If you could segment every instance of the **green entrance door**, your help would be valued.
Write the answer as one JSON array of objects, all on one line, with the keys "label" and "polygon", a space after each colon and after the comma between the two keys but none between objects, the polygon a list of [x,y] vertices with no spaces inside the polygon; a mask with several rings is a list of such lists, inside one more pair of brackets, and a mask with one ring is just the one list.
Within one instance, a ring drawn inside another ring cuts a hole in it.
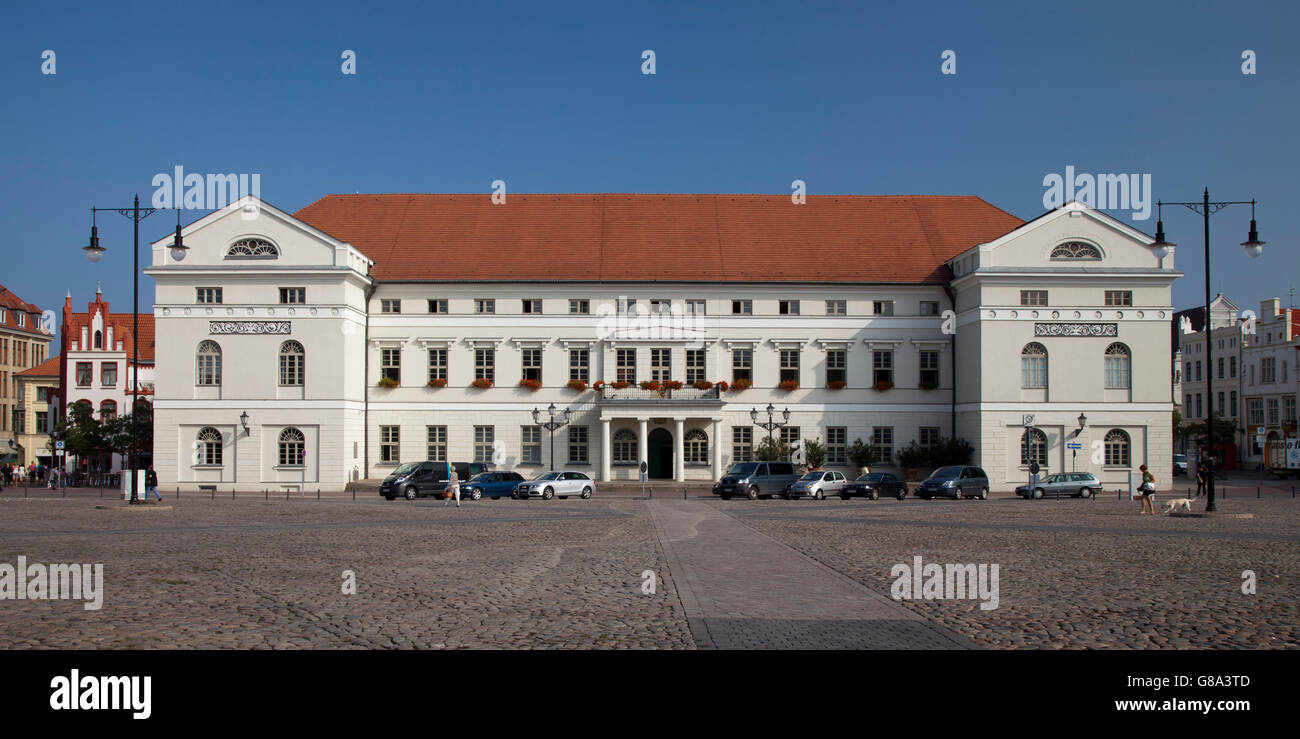
[{"label": "green entrance door", "polygon": [[673,453],[673,439],[671,434],[667,429],[657,428],[650,432],[647,439],[648,467],[648,476],[653,479],[672,479],[674,466]]}]

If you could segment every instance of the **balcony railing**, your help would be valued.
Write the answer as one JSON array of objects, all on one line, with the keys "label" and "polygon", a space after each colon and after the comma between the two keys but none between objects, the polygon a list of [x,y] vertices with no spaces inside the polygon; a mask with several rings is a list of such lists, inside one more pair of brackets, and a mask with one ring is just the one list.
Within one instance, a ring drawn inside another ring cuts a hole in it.
[{"label": "balcony railing", "polygon": [[665,388],[660,390],[648,390],[636,386],[618,389],[603,385],[598,394],[598,402],[721,402],[719,387],[715,386],[703,390],[689,386],[678,389]]}]

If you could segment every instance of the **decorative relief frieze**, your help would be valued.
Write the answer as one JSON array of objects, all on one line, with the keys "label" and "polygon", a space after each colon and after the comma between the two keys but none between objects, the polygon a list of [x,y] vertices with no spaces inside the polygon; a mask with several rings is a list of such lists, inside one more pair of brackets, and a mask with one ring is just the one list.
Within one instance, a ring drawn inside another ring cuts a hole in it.
[{"label": "decorative relief frieze", "polygon": [[291,321],[209,321],[209,335],[250,334],[274,334],[287,335],[291,334]]},{"label": "decorative relief frieze", "polygon": [[1034,335],[1046,337],[1055,336],[1082,337],[1118,337],[1118,324],[1114,323],[1045,323],[1039,322],[1034,324]]}]

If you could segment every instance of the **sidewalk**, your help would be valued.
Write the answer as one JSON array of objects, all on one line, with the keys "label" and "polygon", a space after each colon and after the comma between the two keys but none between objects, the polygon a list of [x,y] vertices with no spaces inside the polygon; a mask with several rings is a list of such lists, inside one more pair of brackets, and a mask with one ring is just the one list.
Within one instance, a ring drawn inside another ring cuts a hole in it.
[{"label": "sidewalk", "polygon": [[968,640],[913,613],[898,604],[702,502],[657,499],[648,503],[668,565],[689,622],[691,633],[699,649],[957,649],[974,648]]}]

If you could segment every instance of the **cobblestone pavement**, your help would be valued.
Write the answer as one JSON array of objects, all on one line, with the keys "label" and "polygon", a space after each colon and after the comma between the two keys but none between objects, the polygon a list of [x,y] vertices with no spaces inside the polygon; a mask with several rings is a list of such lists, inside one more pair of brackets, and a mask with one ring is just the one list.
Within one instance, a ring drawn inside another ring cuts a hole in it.
[{"label": "cobblestone pavement", "polygon": [[[999,563],[1000,604],[996,610],[980,610],[977,600],[904,600],[904,606],[988,648],[1300,648],[1300,500],[1240,498],[1221,501],[1216,518],[1138,516],[1136,503],[1111,500],[892,501],[801,501],[796,512],[788,502],[709,501],[710,505],[848,575],[877,592],[888,593],[895,580],[890,569],[922,555],[924,563]],[[1257,595],[1242,594],[1243,570],[1256,572]]]}]

